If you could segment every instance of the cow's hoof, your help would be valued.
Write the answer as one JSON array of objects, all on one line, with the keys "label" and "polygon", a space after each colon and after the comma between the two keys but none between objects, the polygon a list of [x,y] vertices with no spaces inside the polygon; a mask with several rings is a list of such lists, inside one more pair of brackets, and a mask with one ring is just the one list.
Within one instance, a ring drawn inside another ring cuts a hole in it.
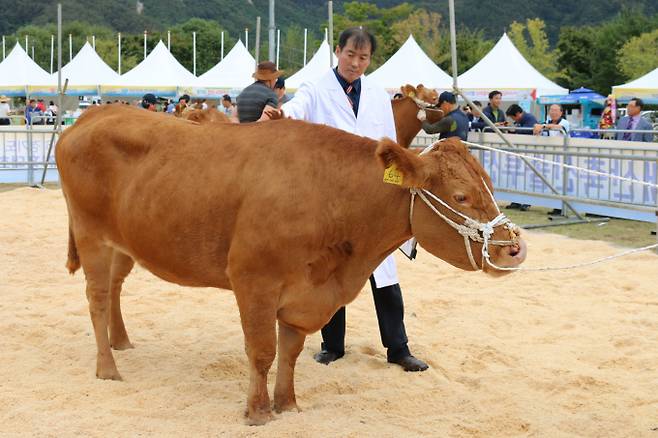
[{"label": "cow's hoof", "polygon": [[111,341],[111,347],[115,350],[122,350],[133,349],[134,347],[132,343],[127,339],[118,341],[115,342]]},{"label": "cow's hoof", "polygon": [[98,369],[96,373],[96,377],[99,379],[106,380],[110,380],[121,381],[123,380],[115,366],[114,370],[110,369]]},{"label": "cow's hoof", "polygon": [[257,412],[247,413],[245,421],[247,425],[252,426],[258,426],[263,425],[273,419],[272,413],[268,411],[269,412]]},{"label": "cow's hoof", "polygon": [[284,402],[278,403],[275,401],[273,407],[276,413],[289,412],[301,412],[301,410],[298,406],[295,401]]}]

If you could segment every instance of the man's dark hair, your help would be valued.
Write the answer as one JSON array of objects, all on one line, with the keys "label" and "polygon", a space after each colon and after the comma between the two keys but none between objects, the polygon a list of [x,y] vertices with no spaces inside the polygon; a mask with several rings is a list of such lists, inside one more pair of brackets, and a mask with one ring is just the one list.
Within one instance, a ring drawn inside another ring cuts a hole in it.
[{"label": "man's dark hair", "polygon": [[353,27],[345,30],[339,35],[338,46],[341,50],[344,49],[348,42],[352,41],[355,48],[360,49],[368,45],[370,46],[370,55],[374,54],[377,46],[375,37],[369,32],[361,27]]},{"label": "man's dark hair", "polygon": [[495,91],[491,91],[488,96],[490,101],[492,99],[497,95],[501,95],[502,97],[502,92],[501,92],[497,90],[493,90]]},{"label": "man's dark hair", "polygon": [[285,89],[285,78],[284,78],[280,76],[280,77],[277,78],[274,87],[274,89]]},{"label": "man's dark hair", "polygon": [[513,104],[507,109],[506,114],[508,116],[513,117],[520,113],[523,113],[523,109],[518,105],[517,104]]},{"label": "man's dark hair", "polygon": [[474,99],[473,104],[479,108],[482,108],[482,103],[480,101],[476,100],[475,101]]},{"label": "man's dark hair", "polygon": [[634,101],[636,106],[637,106],[641,109],[643,108],[644,104],[643,100],[639,98],[633,97],[635,98],[630,99],[629,103],[632,101]]},{"label": "man's dark hair", "polygon": [[224,94],[222,97],[222,100],[225,100],[229,102],[229,103],[231,102],[231,98],[228,94]]}]

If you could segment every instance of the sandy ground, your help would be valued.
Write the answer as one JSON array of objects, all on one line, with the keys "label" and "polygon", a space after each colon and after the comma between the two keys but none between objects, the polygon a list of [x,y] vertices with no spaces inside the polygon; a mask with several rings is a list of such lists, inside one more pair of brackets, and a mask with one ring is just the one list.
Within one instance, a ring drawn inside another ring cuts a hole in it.
[{"label": "sandy ground", "polygon": [[[122,300],[127,328],[136,349],[114,353],[124,382],[99,381],[95,377],[95,345],[85,299],[83,275],[69,276],[64,268],[67,238],[66,210],[60,191],[23,189],[0,193],[0,436],[206,436],[493,437],[530,436],[553,437],[658,437],[658,329],[657,256],[643,253],[597,267],[556,273],[519,273],[495,280],[478,273],[463,273],[423,252],[414,264],[400,257],[399,266],[406,307],[406,322],[412,351],[432,366],[426,373],[407,373],[385,362],[370,292],[366,289],[348,309],[348,351],[344,359],[327,367],[311,360],[321,340],[318,333],[309,338],[298,362],[296,382],[298,400],[303,412],[279,415],[264,428],[243,425],[248,366],[235,301],[230,291],[185,288],[159,280],[139,266],[128,278]],[[553,265],[588,260],[619,251],[606,244],[537,233],[527,235],[529,250],[528,266]]]}]

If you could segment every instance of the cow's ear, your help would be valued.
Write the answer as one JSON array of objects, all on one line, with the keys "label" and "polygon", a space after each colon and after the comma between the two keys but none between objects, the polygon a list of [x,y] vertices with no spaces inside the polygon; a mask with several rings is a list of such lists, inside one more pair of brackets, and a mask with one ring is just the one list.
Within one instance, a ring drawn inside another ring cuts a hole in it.
[{"label": "cow's ear", "polygon": [[407,84],[401,87],[401,93],[405,96],[414,97],[416,94],[416,88],[409,84]]},{"label": "cow's ear", "polygon": [[420,158],[417,154],[401,146],[392,140],[385,138],[379,141],[376,151],[376,155],[381,164],[384,169],[384,182],[395,184],[408,188],[412,187],[416,188],[425,187],[429,179],[429,170],[424,160]]}]

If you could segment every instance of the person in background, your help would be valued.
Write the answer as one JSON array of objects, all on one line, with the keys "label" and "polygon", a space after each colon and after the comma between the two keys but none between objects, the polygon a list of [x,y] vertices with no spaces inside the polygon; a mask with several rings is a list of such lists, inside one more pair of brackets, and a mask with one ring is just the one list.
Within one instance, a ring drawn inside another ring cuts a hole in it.
[{"label": "person in background", "polygon": [[570,129],[570,125],[564,116],[564,111],[560,104],[552,104],[549,108],[548,116],[545,124],[537,124],[533,131],[535,135],[539,135],[555,137],[564,137],[569,134]]},{"label": "person in background", "polygon": [[235,106],[232,102],[231,98],[227,93],[222,96],[221,104],[218,109],[228,116],[231,121],[236,122],[237,120],[237,114]]},{"label": "person in background", "polygon": [[286,94],[285,79],[282,77],[278,77],[274,86],[274,90],[277,95],[279,104],[279,108],[284,104],[290,100],[290,98]]},{"label": "person in background", "polygon": [[141,103],[141,107],[149,111],[153,111],[154,112],[156,111],[156,107],[157,101],[156,96],[150,93],[148,93],[143,96]]},{"label": "person in background", "polygon": [[169,114],[173,114],[175,111],[176,106],[173,101],[173,99],[168,99],[166,108],[165,112]]},{"label": "person in background", "polygon": [[510,117],[514,122],[514,126],[518,128],[531,128],[529,129],[522,129],[518,130],[518,134],[532,135],[534,129],[538,122],[534,115],[526,112],[517,104],[513,104],[507,109],[506,115]]},{"label": "person in background", "polygon": [[[641,117],[641,112],[644,105],[643,101],[638,98],[632,98],[627,105],[627,115],[621,118],[617,123],[616,129],[621,130],[647,130],[649,131],[653,129],[652,124],[647,120]],[[615,135],[617,140],[643,142],[653,142],[653,133],[623,132],[619,132]]]},{"label": "person in background", "polygon": [[41,116],[43,115],[42,111],[38,108],[37,103],[35,99],[30,99],[26,107],[25,112],[25,116],[28,125],[38,124],[42,124],[44,120],[41,120]]},{"label": "person in background", "polygon": [[473,100],[473,108],[471,109],[473,117],[469,125],[469,129],[473,131],[481,131],[486,127],[486,122],[482,118],[482,103],[477,100]]},{"label": "person in background", "polygon": [[3,94],[0,98],[0,125],[10,125],[11,123],[9,116],[11,112],[11,108],[9,104],[9,98]]},{"label": "person in background", "polygon": [[182,117],[183,114],[188,111],[190,99],[190,95],[184,94],[179,99],[178,103],[175,108],[174,115],[178,117]]},{"label": "person in background", "polygon": [[440,133],[440,139],[452,137],[458,137],[466,142],[469,128],[469,121],[467,116],[459,107],[456,103],[456,98],[454,94],[445,90],[440,95],[438,101],[438,107],[446,116],[440,120],[432,124],[426,121],[424,111],[419,112],[419,118],[422,123],[422,127],[425,132],[429,134]]},{"label": "person in background", "polygon": [[506,120],[504,111],[500,108],[502,101],[502,94],[499,90],[494,90],[489,93],[489,105],[481,112],[491,121],[497,126],[506,126],[509,124]]},{"label": "person in background", "polygon": [[[538,125],[537,119],[532,114],[525,112],[518,104],[512,104],[508,109],[506,113],[514,122],[514,125],[518,128],[530,128],[528,129],[518,130],[518,134],[532,135],[535,129],[536,125]],[[530,204],[522,204],[513,202],[505,208],[512,209],[518,209],[522,211],[526,211],[530,208]]]},{"label": "person in background", "polygon": [[252,76],[256,81],[244,89],[237,98],[238,118],[241,123],[245,123],[266,120],[270,120],[270,111],[277,111],[279,107],[279,98],[273,89],[277,79],[282,74],[271,61],[264,61],[259,63],[256,70]]}]

